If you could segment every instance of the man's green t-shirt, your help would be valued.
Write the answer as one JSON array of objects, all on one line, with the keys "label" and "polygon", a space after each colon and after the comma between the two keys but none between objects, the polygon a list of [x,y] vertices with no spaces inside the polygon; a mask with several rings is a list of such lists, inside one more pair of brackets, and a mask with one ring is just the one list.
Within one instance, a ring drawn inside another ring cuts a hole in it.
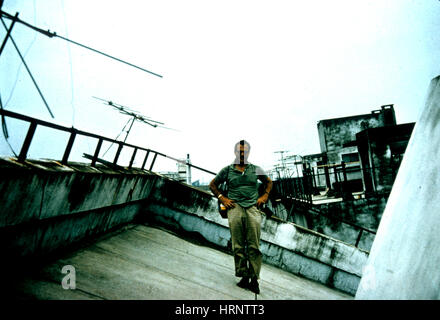
[{"label": "man's green t-shirt", "polygon": [[258,191],[258,179],[265,181],[267,176],[264,170],[258,166],[249,163],[243,172],[236,169],[234,164],[225,167],[219,172],[215,178],[215,183],[219,185],[227,180],[228,186],[228,192],[227,197],[244,208],[247,208],[255,205],[259,196]]}]

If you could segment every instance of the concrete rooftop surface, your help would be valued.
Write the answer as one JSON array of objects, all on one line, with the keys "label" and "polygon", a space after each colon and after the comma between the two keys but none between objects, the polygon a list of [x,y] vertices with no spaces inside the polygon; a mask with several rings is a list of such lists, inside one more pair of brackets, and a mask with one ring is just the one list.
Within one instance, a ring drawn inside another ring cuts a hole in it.
[{"label": "concrete rooftop surface", "polygon": [[[239,279],[234,274],[233,257],[225,252],[202,244],[197,240],[175,234],[165,229],[146,225],[132,224],[97,241],[65,254],[41,267],[21,275],[20,279],[14,283],[14,292],[10,292],[9,298],[21,300],[35,299],[42,300],[102,300],[255,300],[328,300],[350,300],[354,297],[264,263],[263,264],[260,276],[260,293],[256,298],[254,293],[235,286]],[[62,281],[68,272],[62,273],[62,268],[67,265],[75,267],[76,289],[63,289]]]}]

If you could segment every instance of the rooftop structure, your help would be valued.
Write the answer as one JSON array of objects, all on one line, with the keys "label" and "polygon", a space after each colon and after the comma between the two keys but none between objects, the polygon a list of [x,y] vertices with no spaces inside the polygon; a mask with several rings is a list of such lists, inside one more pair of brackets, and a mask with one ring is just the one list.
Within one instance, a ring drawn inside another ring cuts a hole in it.
[{"label": "rooftop structure", "polygon": [[[342,160],[341,155],[346,144],[355,140],[356,140],[356,134],[361,131],[370,128],[374,128],[393,125],[396,125],[396,119],[393,105],[383,105],[380,110],[373,110],[370,114],[360,115],[331,119],[320,120],[317,125],[318,129],[320,144],[322,153],[327,153],[328,161],[330,163],[338,163]],[[347,154],[351,152],[343,152]]]}]

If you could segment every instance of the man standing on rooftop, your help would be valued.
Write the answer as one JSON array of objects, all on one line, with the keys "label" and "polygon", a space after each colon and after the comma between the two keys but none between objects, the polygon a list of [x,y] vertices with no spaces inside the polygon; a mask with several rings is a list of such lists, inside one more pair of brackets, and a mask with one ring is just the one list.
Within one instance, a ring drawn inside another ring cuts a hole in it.
[{"label": "man standing on rooftop", "polygon": [[[262,259],[260,248],[261,212],[259,208],[268,201],[268,197],[272,187],[272,181],[261,168],[248,162],[248,158],[250,150],[250,145],[246,140],[241,140],[234,146],[235,158],[233,163],[223,168],[210,183],[210,188],[213,193],[223,204],[228,210],[227,216],[231,234],[232,248],[235,265],[235,275],[242,278],[237,284],[239,287],[248,289],[257,294],[260,292],[258,282]],[[217,186],[224,182],[228,183],[228,195],[221,194]],[[264,194],[259,197],[258,188],[258,179],[264,184]]]}]

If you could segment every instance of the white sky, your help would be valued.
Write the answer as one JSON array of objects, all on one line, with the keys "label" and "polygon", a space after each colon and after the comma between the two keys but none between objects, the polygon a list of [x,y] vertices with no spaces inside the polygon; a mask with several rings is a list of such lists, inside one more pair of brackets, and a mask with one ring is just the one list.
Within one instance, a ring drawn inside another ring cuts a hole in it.
[{"label": "white sky", "polygon": [[[56,118],[52,120],[10,41],[0,57],[0,87],[3,104],[9,110],[113,138],[118,135],[129,118],[91,97],[96,96],[127,106],[178,131],[156,128],[136,122],[126,142],[160,151],[182,159],[189,153],[194,164],[216,172],[233,160],[233,145],[240,139],[247,139],[252,145],[250,161],[269,170],[280,156],[275,151],[284,150],[303,155],[320,152],[317,125],[318,120],[368,113],[386,104],[394,104],[398,123],[416,122],[424,103],[430,80],[440,74],[440,0],[302,1],[254,1],[163,0],[159,1],[59,0],[6,0],[2,9],[11,14],[18,12],[21,19],[164,76],[159,78],[58,39],[51,39],[17,23],[12,34]],[[61,159],[68,136],[42,130],[33,142],[29,156]],[[27,127],[8,119],[9,141],[18,154]],[[78,141],[78,146],[87,146],[88,150],[75,148],[71,160],[82,161],[82,152],[93,153],[96,141]],[[12,155],[2,136],[0,146],[0,155]],[[159,158],[156,162],[158,170],[171,161]],[[1,42],[7,32],[0,26]],[[9,27],[11,20],[3,19]]]}]

